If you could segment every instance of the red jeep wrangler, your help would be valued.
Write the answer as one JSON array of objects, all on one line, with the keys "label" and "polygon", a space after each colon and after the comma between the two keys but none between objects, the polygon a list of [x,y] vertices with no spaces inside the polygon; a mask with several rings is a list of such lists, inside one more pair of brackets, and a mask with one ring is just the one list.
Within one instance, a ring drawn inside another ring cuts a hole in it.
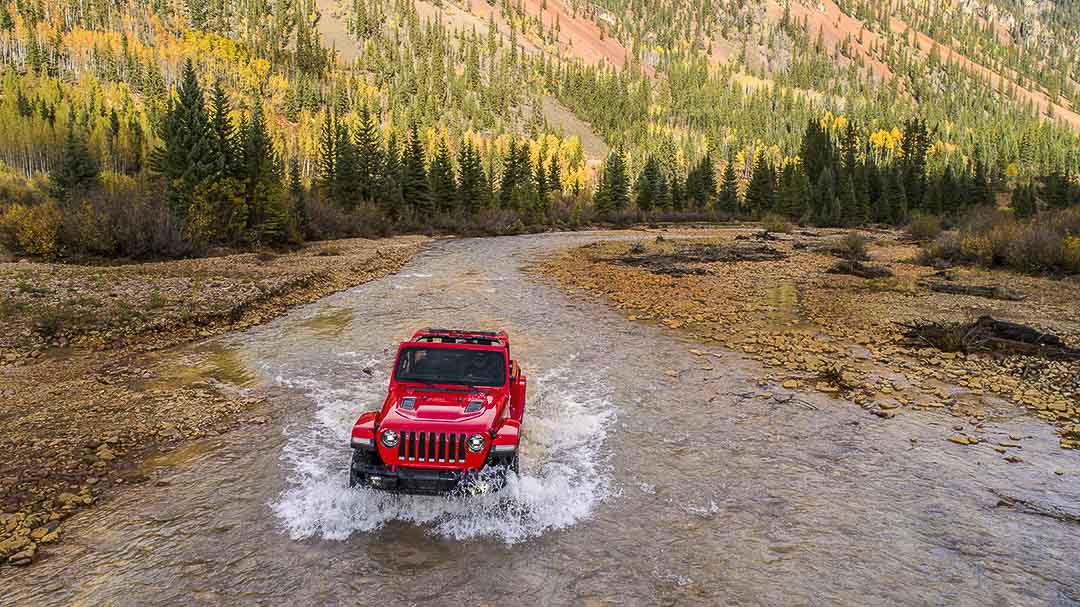
[{"label": "red jeep wrangler", "polygon": [[524,412],[527,379],[511,356],[507,332],[468,331],[427,328],[419,331],[399,346],[387,396],[380,410],[363,413],[352,429],[351,445],[354,450],[350,472],[350,486],[365,486],[404,493],[441,494],[458,491],[481,492],[503,487],[507,470],[517,471],[520,427]]}]

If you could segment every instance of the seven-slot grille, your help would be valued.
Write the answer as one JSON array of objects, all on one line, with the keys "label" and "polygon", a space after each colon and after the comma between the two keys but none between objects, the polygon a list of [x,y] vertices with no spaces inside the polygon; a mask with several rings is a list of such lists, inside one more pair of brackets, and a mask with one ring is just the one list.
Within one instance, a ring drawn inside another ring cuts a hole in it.
[{"label": "seven-slot grille", "polygon": [[397,451],[397,457],[399,461],[412,461],[445,463],[464,462],[466,457],[466,433],[409,432],[402,432]]}]

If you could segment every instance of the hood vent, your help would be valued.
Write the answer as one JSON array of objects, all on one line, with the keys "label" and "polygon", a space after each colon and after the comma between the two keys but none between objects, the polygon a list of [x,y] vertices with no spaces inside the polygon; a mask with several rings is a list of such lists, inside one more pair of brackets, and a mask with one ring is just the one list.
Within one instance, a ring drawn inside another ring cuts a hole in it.
[{"label": "hood vent", "polygon": [[484,405],[483,401],[477,400],[471,400],[467,405],[464,412],[467,413],[472,413],[480,411]]},{"label": "hood vent", "polygon": [[400,407],[401,409],[411,411],[415,410],[416,401],[416,397],[406,397],[401,400]]}]

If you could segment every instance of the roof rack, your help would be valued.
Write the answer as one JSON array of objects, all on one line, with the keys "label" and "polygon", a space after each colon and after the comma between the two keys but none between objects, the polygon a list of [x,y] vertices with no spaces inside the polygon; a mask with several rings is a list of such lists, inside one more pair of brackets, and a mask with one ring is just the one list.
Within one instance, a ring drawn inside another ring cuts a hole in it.
[{"label": "roof rack", "polygon": [[492,331],[434,328],[429,327],[418,331],[414,334],[411,341],[420,342],[458,343],[509,347],[509,339],[506,331]]}]

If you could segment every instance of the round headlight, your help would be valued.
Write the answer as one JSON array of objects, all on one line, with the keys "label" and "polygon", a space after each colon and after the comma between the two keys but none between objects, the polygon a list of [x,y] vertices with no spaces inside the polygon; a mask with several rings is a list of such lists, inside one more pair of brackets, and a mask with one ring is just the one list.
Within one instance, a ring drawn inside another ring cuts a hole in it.
[{"label": "round headlight", "polygon": [[380,435],[381,441],[384,446],[388,448],[394,448],[398,443],[399,438],[397,433],[395,431],[388,429],[384,429]]},{"label": "round headlight", "polygon": [[479,453],[483,451],[485,444],[485,437],[481,434],[474,434],[469,436],[467,442],[467,446],[469,450],[475,453]]}]

